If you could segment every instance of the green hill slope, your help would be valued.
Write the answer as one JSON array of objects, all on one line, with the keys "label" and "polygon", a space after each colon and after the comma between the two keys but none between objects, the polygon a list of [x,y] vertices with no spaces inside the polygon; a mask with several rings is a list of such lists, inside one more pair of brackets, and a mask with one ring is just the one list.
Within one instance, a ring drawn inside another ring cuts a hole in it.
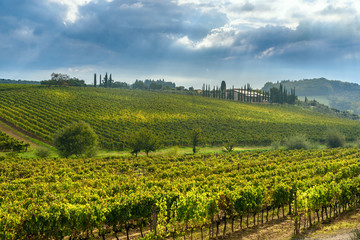
[{"label": "green hill slope", "polygon": [[[360,114],[360,85],[353,83],[344,82],[332,80],[328,80],[324,78],[320,78],[316,79],[308,79],[296,81],[280,81],[287,89],[296,88],[296,95],[304,98],[305,96],[309,99],[315,99],[319,102],[334,108],[346,111],[351,111],[355,113]],[[273,87],[279,87],[279,83],[275,83],[267,82],[263,88],[263,90],[268,91]]]},{"label": "green hill slope", "polygon": [[337,128],[346,134],[348,139],[356,139],[360,132],[360,122],[341,119],[299,108],[295,106],[241,103],[222,100],[205,98],[200,96],[192,96],[146,91],[94,88],[49,87],[39,86],[10,88],[6,85],[0,85],[0,116],[5,120],[11,122],[17,126],[48,141],[52,141],[52,137],[58,129],[73,121],[83,120],[91,125],[100,137],[101,146],[106,149],[125,149],[127,143],[134,133],[146,128],[152,130],[159,138],[162,146],[183,145],[188,145],[192,129],[202,128],[203,144],[220,145],[227,139],[233,139],[239,144],[256,144],[265,145],[293,134],[303,133],[313,140],[323,141],[327,128]]}]

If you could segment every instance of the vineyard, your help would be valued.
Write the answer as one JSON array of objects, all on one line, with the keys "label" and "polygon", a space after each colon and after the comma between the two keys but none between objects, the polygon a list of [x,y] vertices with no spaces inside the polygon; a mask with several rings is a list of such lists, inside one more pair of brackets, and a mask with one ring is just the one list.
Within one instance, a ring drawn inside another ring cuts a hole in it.
[{"label": "vineyard", "polygon": [[162,157],[87,159],[35,159],[29,160],[16,158],[0,160],[0,239],[65,239],[106,239],[137,234],[137,238],[143,236],[148,239],[155,236],[174,238],[193,238],[197,233],[197,238],[206,239],[226,234],[266,222],[290,214],[298,231],[329,218],[334,218],[343,212],[358,205],[360,198],[360,152],[356,149],[332,149],[326,150],[249,152],[185,156]]},{"label": "vineyard", "polygon": [[9,151],[18,152],[23,152],[28,150],[29,144],[22,142],[24,141],[19,141],[15,139],[10,137],[4,133],[2,132],[0,132],[0,152],[11,152]]},{"label": "vineyard", "polygon": [[59,129],[72,122],[82,120],[90,124],[99,136],[102,149],[121,150],[127,148],[128,140],[135,133],[145,129],[151,130],[158,138],[162,146],[180,146],[189,145],[191,132],[195,129],[202,129],[203,145],[222,145],[226,140],[231,139],[239,145],[268,145],[275,140],[282,140],[286,137],[300,133],[304,134],[312,140],[322,142],[325,138],[326,130],[336,128],[345,134],[348,140],[355,140],[360,133],[360,122],[337,118],[288,105],[243,103],[217,99],[204,98],[200,96],[192,96],[149,91],[112,89],[95,88],[51,87],[30,85],[0,85],[0,115],[3,120],[9,122],[33,135],[51,143],[54,135]]}]

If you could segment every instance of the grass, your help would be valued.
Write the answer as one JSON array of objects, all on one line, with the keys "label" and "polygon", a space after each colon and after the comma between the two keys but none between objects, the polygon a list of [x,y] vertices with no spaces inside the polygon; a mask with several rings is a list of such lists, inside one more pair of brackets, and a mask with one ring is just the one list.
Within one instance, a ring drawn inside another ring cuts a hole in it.
[{"label": "grass", "polygon": [[[180,147],[174,146],[176,147],[171,147],[160,149],[154,152],[149,153],[149,155],[153,156],[154,155],[158,156],[159,155],[166,155],[170,156],[177,155],[189,155],[193,154],[192,149],[191,147]],[[131,155],[130,151],[111,151],[101,150],[97,153],[96,157],[98,158],[111,157],[116,157],[131,156]],[[224,147],[208,146],[204,146],[206,147],[198,147],[197,150],[198,152],[195,154],[205,154],[218,153],[222,153],[225,151]],[[271,150],[271,147],[267,146],[249,146],[243,147],[238,146],[240,147],[235,147],[233,151],[236,152],[246,151],[265,150]],[[143,152],[142,152],[137,155],[140,156],[145,156],[147,155]]]}]

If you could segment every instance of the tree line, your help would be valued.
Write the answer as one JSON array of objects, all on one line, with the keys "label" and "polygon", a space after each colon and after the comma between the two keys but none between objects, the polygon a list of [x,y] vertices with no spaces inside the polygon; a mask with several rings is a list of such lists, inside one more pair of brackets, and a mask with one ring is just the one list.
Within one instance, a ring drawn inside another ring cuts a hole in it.
[{"label": "tree line", "polygon": [[181,90],[184,88],[182,87],[176,87],[176,84],[172,82],[166,81],[163,79],[154,80],[150,79],[140,80],[136,79],[136,80],[133,84],[129,84],[125,82],[114,81],[111,74],[108,76],[107,72],[103,78],[102,77],[100,73],[99,78],[99,82],[98,80],[96,72],[94,75],[94,81],[93,86],[96,87],[114,88],[131,89],[139,89],[144,90],[148,89],[153,90],[170,90],[172,89]]},{"label": "tree line", "polygon": [[234,85],[227,90],[225,81],[221,81],[221,86],[213,86],[213,88],[208,84],[203,84],[201,95],[205,97],[209,97],[221,99],[226,99],[236,101],[247,102],[254,103],[252,102],[261,103],[277,103],[284,104],[282,103],[294,104],[297,99],[295,92],[295,88],[290,89],[290,94],[284,86],[281,83],[279,88],[275,87],[271,88],[269,92],[260,90],[254,89],[248,83],[244,86],[239,88],[235,88]]}]

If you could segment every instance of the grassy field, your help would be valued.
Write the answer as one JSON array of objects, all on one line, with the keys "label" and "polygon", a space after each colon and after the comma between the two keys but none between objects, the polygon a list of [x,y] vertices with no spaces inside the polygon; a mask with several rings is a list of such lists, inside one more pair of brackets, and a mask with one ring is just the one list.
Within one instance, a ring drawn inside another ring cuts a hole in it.
[{"label": "grassy field", "polygon": [[0,113],[3,119],[26,131],[30,134],[51,143],[54,135],[59,129],[73,121],[83,120],[91,125],[99,136],[102,149],[113,150],[124,150],[133,134],[148,128],[158,137],[162,147],[181,146],[189,146],[191,132],[195,129],[202,129],[202,145],[215,146],[222,146],[225,141],[231,139],[239,146],[252,145],[268,145],[275,140],[282,140],[286,137],[300,133],[304,134],[314,141],[324,141],[326,130],[336,128],[343,132],[350,141],[356,139],[360,134],[360,122],[353,121],[337,118],[288,105],[257,104],[233,102],[225,100],[211,99],[200,96],[193,96],[146,91],[94,88],[90,87],[86,88],[30,86],[12,88],[6,85],[0,85]]}]

